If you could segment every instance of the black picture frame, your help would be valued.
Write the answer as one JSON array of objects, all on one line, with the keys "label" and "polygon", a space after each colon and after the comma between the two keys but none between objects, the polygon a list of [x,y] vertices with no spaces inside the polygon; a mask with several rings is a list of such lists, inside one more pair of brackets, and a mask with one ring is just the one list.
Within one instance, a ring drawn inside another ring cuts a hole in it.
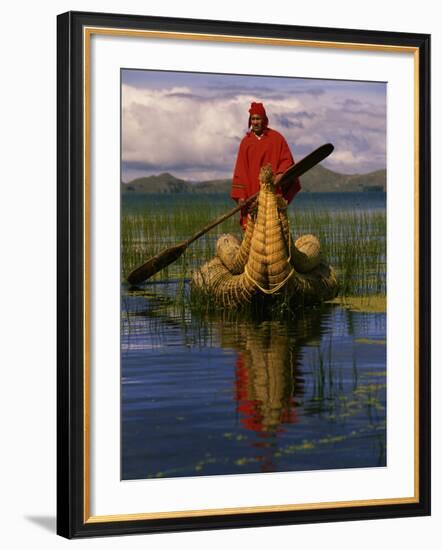
[{"label": "black picture frame", "polygon": [[[57,133],[58,229],[57,254],[58,285],[57,372],[57,533],[67,538],[247,527],[430,515],[430,209],[430,36],[426,34],[402,33],[219,21],[76,12],[68,12],[57,17]],[[88,515],[88,492],[85,486],[85,476],[89,475],[85,455],[85,402],[89,398],[84,369],[86,341],[84,321],[85,299],[85,226],[87,213],[84,208],[84,137],[85,133],[84,106],[84,31],[85,27],[98,27],[212,35],[329,42],[333,43],[404,47],[413,48],[419,61],[418,88],[418,193],[418,270],[420,283],[417,297],[418,328],[418,393],[417,397],[419,438],[418,447],[418,497],[412,502],[404,503],[325,507],[315,509],[229,513],[194,516],[123,519],[113,518],[97,522]]]}]

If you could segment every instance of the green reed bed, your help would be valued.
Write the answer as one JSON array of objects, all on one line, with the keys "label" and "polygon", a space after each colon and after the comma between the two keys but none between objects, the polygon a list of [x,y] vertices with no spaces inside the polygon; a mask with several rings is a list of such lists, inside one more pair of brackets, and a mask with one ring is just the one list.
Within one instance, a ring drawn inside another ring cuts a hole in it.
[{"label": "green reed bed", "polygon": [[344,296],[355,295],[359,296],[376,295],[386,295],[386,221],[385,212],[379,211],[323,211],[309,210],[304,212],[290,213],[290,222],[292,234],[295,239],[303,234],[312,233],[319,238],[323,255],[326,261],[330,263],[337,271],[340,283],[340,294]]},{"label": "green reed bed", "polygon": [[[170,207],[160,206],[145,214],[123,214],[121,228],[121,240],[122,276],[125,277],[129,272],[155,254],[186,239],[229,208],[232,204],[217,206],[198,201],[190,204],[182,202],[175,204],[171,201]],[[187,250],[185,254],[174,263],[155,275],[151,280],[178,279],[190,277],[192,270],[214,256],[216,240],[221,233],[233,233],[240,237],[241,231],[236,219],[229,219],[193,243]]]},{"label": "green reed bed", "polygon": [[[289,217],[292,234],[295,239],[303,234],[312,233],[320,239],[324,259],[332,265],[337,271],[341,287],[340,296],[355,296],[386,295],[386,219],[385,212],[377,210],[334,211],[309,209],[304,211],[289,209]],[[194,198],[189,202],[173,200],[152,205],[149,211],[123,213],[121,228],[121,241],[122,277],[125,278],[129,272],[152,256],[164,249],[186,239],[209,222],[232,207],[232,203],[220,201],[212,203],[208,200]],[[178,294],[185,294],[184,279],[190,277],[193,270],[214,256],[216,240],[223,233],[232,233],[241,238],[242,233],[236,215],[218,226],[189,246],[185,254],[174,263],[153,277],[152,281],[161,281],[174,279],[183,281],[178,287]]]}]

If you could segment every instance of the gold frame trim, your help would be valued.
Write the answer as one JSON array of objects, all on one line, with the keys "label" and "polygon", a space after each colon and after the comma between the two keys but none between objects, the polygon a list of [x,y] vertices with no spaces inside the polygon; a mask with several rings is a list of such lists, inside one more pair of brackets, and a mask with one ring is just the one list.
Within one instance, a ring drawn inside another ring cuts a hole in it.
[{"label": "gold frame trim", "polygon": [[[320,41],[313,41],[196,33],[118,29],[103,27],[83,27],[84,93],[84,199],[83,203],[84,215],[84,323],[84,398],[83,408],[84,428],[84,523],[91,524],[107,522],[202,517],[221,515],[310,510],[318,510],[332,508],[351,508],[361,506],[371,506],[419,503],[419,376],[420,372],[419,357],[419,239],[418,231],[419,225],[419,59],[419,48],[413,47]],[[291,47],[303,47],[413,54],[414,70],[414,313],[414,495],[410,497],[282,505],[277,505],[177,511],[97,516],[92,516],[90,502],[91,497],[90,462],[91,457],[90,376],[91,372],[90,359],[90,233],[90,107],[91,64],[90,53],[91,38],[93,34],[100,35],[200,41],[242,43]]]}]

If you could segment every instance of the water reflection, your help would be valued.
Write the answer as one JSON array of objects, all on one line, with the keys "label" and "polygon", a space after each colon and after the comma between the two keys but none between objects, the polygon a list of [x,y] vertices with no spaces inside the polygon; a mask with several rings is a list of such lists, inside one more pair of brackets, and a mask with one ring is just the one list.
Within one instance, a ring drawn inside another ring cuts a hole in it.
[{"label": "water reflection", "polygon": [[123,479],[300,470],[326,468],[379,466],[385,464],[385,345],[369,345],[370,339],[385,339],[385,315],[349,312],[337,306],[327,305],[278,319],[250,317],[233,313],[204,314],[176,306],[177,286],[166,286],[134,292],[124,290],[122,304],[122,405]]},{"label": "water reflection", "polygon": [[244,351],[238,353],[235,363],[235,398],[237,402],[237,409],[241,416],[241,422],[247,429],[259,432],[271,432],[279,429],[281,424],[295,422],[296,418],[294,401],[295,391],[296,362],[291,361],[295,358],[290,352],[289,340],[286,334],[272,334],[272,327],[267,324],[258,328],[257,334],[249,333]]},{"label": "water reflection", "polygon": [[221,347],[234,349],[238,352],[235,361],[235,391],[236,407],[244,427],[255,432],[270,432],[281,431],[283,425],[297,422],[296,401],[303,393],[302,360],[302,346],[319,342],[321,334],[321,320],[325,315],[319,308],[304,312],[285,320],[254,322],[239,322],[227,324],[220,324],[217,328]]}]

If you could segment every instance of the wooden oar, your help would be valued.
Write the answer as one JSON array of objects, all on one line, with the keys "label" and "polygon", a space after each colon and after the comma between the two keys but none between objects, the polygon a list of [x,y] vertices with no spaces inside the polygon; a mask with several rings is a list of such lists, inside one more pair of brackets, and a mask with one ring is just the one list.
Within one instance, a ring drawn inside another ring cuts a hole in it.
[{"label": "wooden oar", "polygon": [[[190,244],[219,224],[233,215],[243,208],[250,205],[258,196],[258,192],[236,207],[219,217],[186,240],[176,245],[163,250],[130,273],[127,279],[131,285],[136,285],[146,280],[178,259],[185,251]],[[321,146],[305,157],[297,163],[288,168],[281,178],[279,184],[284,192],[289,188],[295,178],[300,176],[331,154],[334,148],[330,143]]]}]

